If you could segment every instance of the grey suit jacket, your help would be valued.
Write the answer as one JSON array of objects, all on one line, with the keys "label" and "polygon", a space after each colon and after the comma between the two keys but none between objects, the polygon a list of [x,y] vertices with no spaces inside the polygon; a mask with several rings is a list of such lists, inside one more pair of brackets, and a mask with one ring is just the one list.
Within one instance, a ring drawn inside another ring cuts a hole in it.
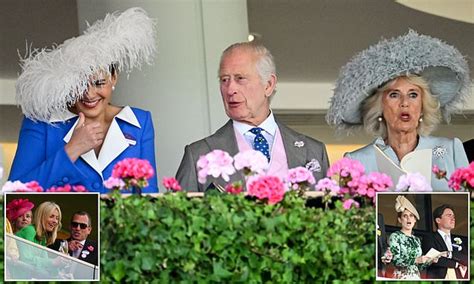
[{"label": "grey suit jacket", "polygon": [[[215,149],[220,149],[227,152],[232,156],[236,155],[239,151],[234,131],[232,120],[229,120],[224,126],[219,129],[212,135],[186,146],[184,155],[176,175],[176,177],[183,189],[189,191],[205,191],[209,186],[213,182],[223,186],[227,184],[222,178],[216,179],[208,177],[205,184],[198,183],[196,164],[200,156],[204,155]],[[318,180],[325,177],[329,164],[325,145],[321,142],[299,133],[287,127],[276,120],[278,126],[281,134],[287,158],[289,169],[300,166],[306,166],[312,159],[316,159],[319,163],[321,167],[319,171],[313,171],[314,177]],[[242,173],[237,173],[231,176],[230,182],[241,180],[243,181],[243,177]],[[295,141],[303,141],[305,146],[299,147],[295,146]]]}]

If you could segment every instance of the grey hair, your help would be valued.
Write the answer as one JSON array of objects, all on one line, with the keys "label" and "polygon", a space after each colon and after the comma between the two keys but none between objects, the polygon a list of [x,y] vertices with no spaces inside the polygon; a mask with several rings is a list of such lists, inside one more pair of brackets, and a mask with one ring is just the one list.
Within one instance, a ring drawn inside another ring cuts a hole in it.
[{"label": "grey hair", "polygon": [[[270,80],[272,75],[276,75],[276,67],[273,56],[267,48],[261,44],[259,44],[252,42],[239,42],[231,45],[224,50],[221,56],[220,63],[222,63],[223,59],[234,50],[239,49],[244,49],[252,51],[258,58],[256,64],[257,71],[261,80],[262,84],[264,85]],[[271,94],[271,98],[276,92],[276,86]]]},{"label": "grey hair", "polygon": [[385,119],[381,123],[378,119],[383,116],[382,109],[383,109],[382,102],[383,93],[391,87],[395,81],[401,78],[405,78],[408,82],[421,88],[422,92],[422,113],[423,121],[420,122],[417,129],[417,134],[424,136],[430,135],[432,131],[434,131],[441,120],[440,102],[432,95],[427,82],[420,76],[411,74],[406,76],[400,76],[387,82],[376,90],[374,95],[368,97],[362,104],[362,109],[361,111],[363,123],[366,132],[375,136],[379,136],[385,139],[388,134]]}]

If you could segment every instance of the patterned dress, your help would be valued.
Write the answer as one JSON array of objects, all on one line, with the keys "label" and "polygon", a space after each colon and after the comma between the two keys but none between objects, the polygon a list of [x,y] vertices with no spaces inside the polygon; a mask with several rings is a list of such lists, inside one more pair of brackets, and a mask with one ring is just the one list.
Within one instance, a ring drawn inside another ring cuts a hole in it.
[{"label": "patterned dress", "polygon": [[400,231],[396,231],[390,235],[389,241],[390,249],[392,253],[393,257],[392,262],[395,267],[394,278],[401,279],[420,279],[420,271],[429,265],[428,263],[422,264],[416,264],[415,261],[416,258],[422,255],[421,242],[419,238],[413,235],[409,237]]}]

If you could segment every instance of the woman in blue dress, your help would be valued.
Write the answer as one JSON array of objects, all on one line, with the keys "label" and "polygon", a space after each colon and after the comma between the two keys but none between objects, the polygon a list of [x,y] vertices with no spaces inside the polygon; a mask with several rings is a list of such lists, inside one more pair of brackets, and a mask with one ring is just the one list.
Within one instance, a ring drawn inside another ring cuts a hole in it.
[{"label": "woman in blue dress", "polygon": [[[87,29],[83,35],[68,40],[52,50],[41,49],[23,60],[22,72],[17,81],[17,99],[25,116],[21,127],[17,151],[13,163],[9,180],[19,180],[23,182],[37,180],[44,189],[52,186],[83,185],[90,191],[105,193],[103,181],[109,178],[116,163],[125,158],[138,158],[148,160],[156,172],[154,144],[154,128],[150,112],[128,106],[117,106],[112,104],[113,93],[119,78],[119,71],[128,73],[135,67],[139,67],[143,63],[149,63],[154,55],[156,38],[154,22],[142,8],[131,8],[120,14],[110,14]],[[141,192],[158,192],[157,180],[155,175]]]}]

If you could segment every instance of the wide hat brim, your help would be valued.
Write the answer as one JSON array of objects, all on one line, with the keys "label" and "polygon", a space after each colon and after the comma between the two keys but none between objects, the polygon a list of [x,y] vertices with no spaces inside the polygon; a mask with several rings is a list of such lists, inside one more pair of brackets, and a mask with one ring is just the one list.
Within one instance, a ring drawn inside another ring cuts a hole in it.
[{"label": "wide hat brim", "polygon": [[14,223],[16,219],[34,208],[34,204],[27,199],[15,199],[13,200],[7,204],[6,209],[6,215],[8,220],[12,223]]},{"label": "wide hat brim", "polygon": [[111,64],[122,72],[129,72],[134,68],[140,68],[143,63],[151,64],[156,50],[156,36],[155,23],[143,9],[135,7],[120,13],[107,14],[103,20],[99,20],[87,28],[83,35],[69,39],[60,45],[52,49],[35,50],[26,58],[22,60],[22,71],[16,83],[16,100],[21,107],[24,115],[30,119],[49,122],[50,118],[65,112],[87,92],[91,78],[102,72],[110,76],[110,68]]},{"label": "wide hat brim", "polygon": [[326,118],[328,124],[341,128],[349,128],[362,124],[361,105],[364,100],[375,93],[377,89],[390,80],[403,75],[416,74],[422,76],[427,82],[433,96],[439,100],[442,113],[447,121],[452,113],[458,111],[458,106],[463,104],[471,93],[471,83],[468,65],[466,60],[456,48],[430,36],[421,35],[411,30],[405,35],[387,40],[383,40],[354,56],[341,70],[335,86],[334,92]]},{"label": "wide hat brim", "polygon": [[417,219],[418,220],[420,220],[420,218],[419,214],[417,210],[409,200],[403,196],[399,195],[401,196],[397,196],[396,200],[395,207],[396,212],[403,213],[405,209],[406,210],[410,211]]}]

